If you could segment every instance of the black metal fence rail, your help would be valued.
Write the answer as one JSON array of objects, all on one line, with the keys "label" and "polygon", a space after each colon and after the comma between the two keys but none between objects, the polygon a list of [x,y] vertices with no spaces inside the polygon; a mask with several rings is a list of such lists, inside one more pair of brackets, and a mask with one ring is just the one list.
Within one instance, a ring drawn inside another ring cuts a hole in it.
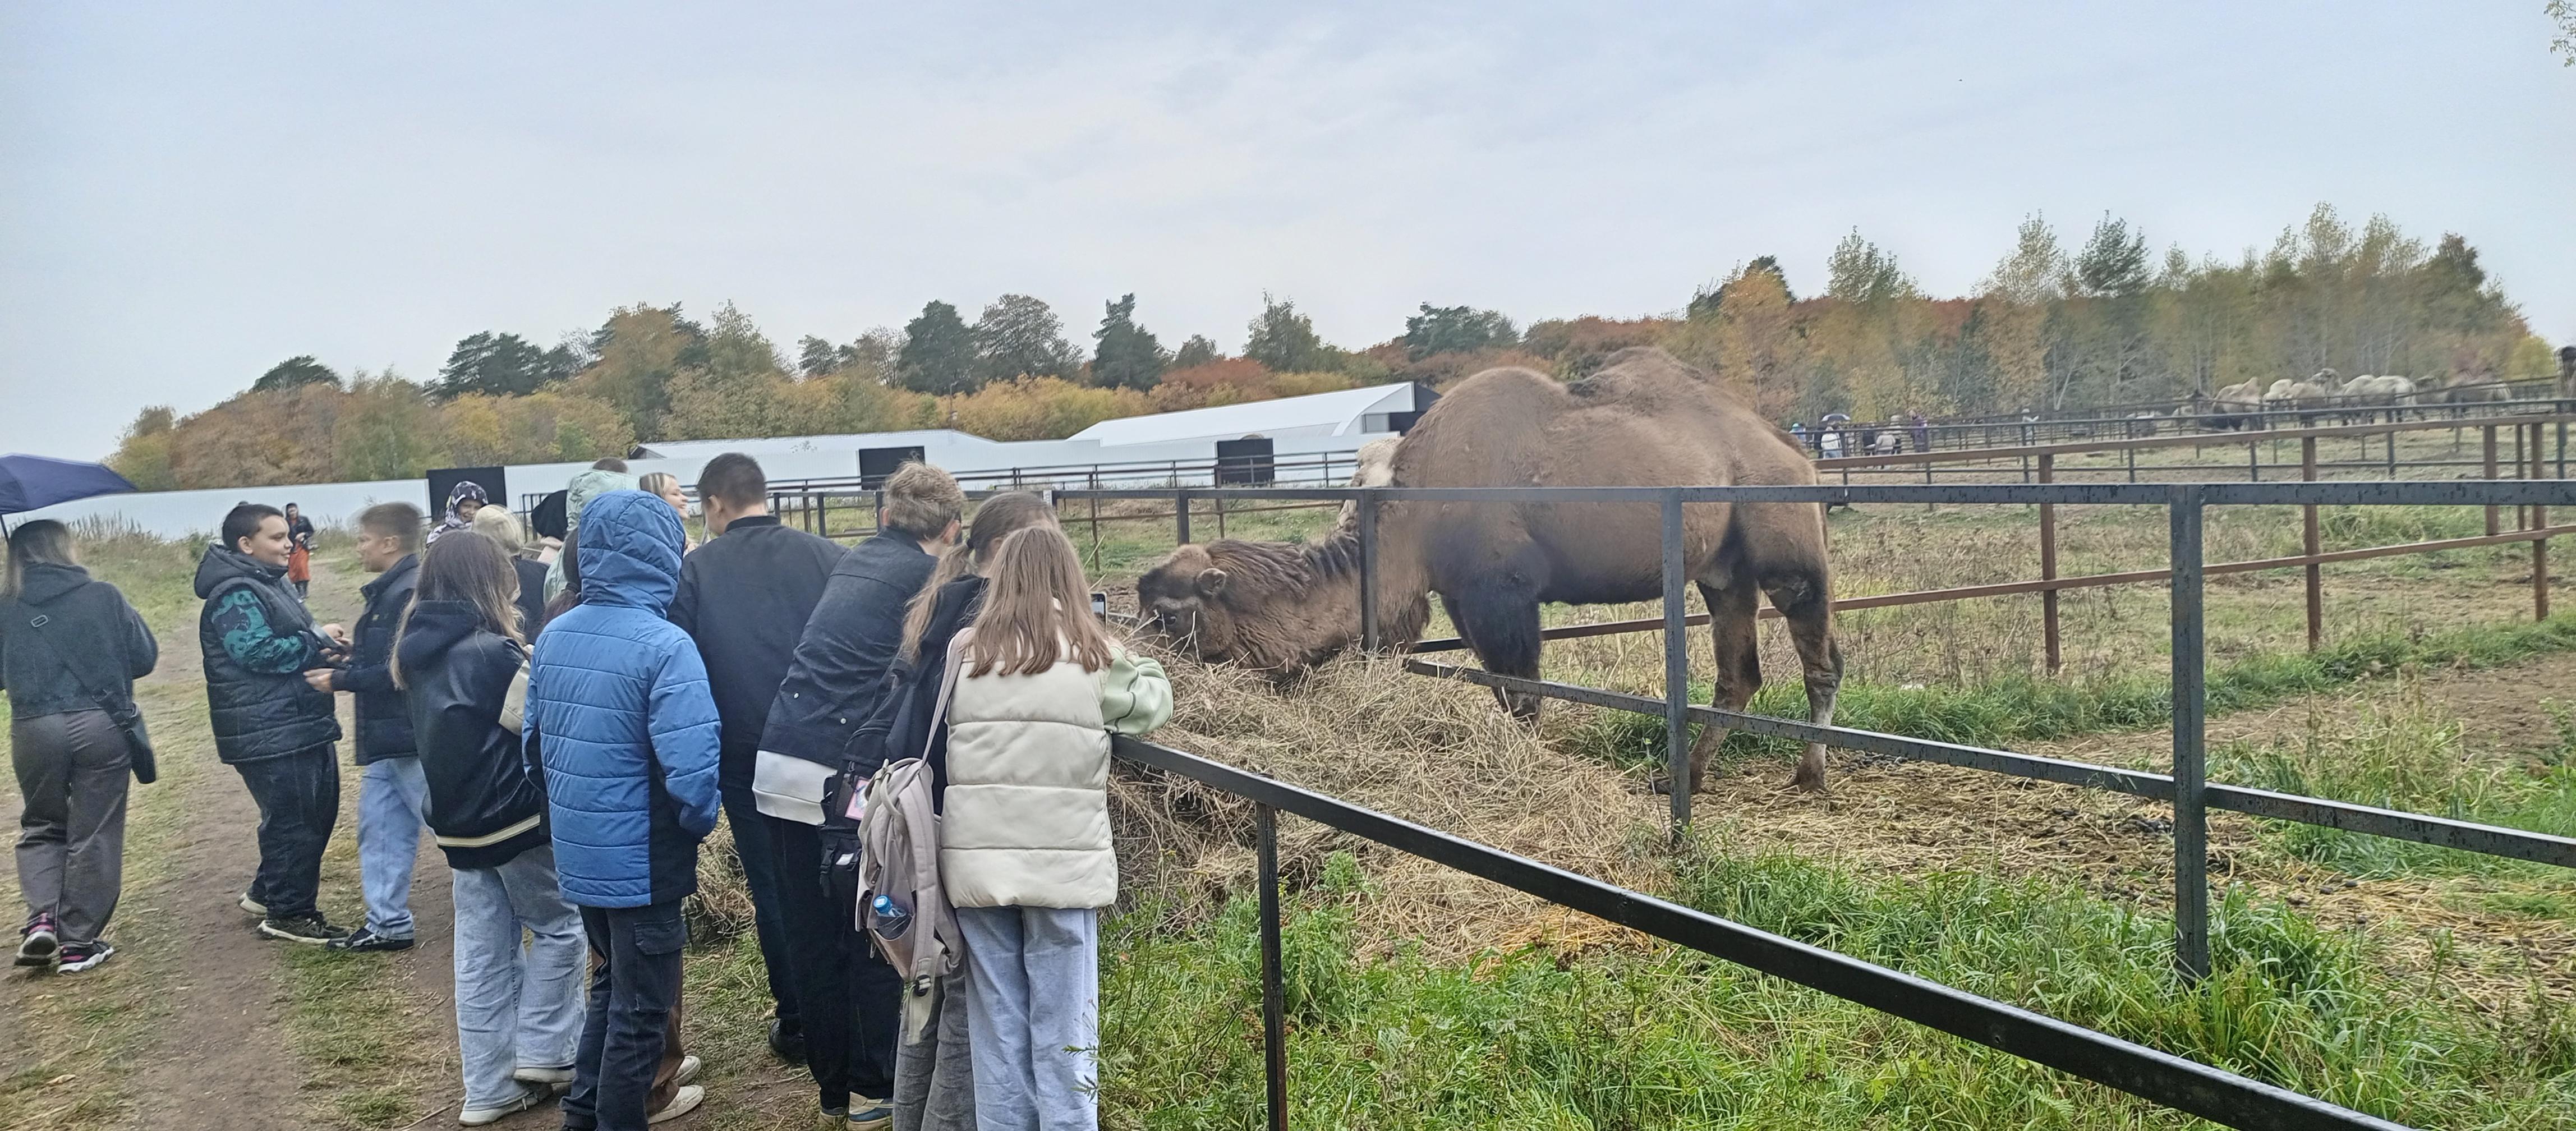
[{"label": "black metal fence rail", "polygon": [[1723,959],[2230,1127],[2256,1131],[2326,1128],[2401,1129],[2398,1124],[2082,1027],[1591,878],[1152,742],[1120,736],[1113,747],[1120,758],[1254,801],[1256,808],[1268,1126],[1285,1131],[1289,1112],[1275,812],[1286,812],[1690,949]]}]

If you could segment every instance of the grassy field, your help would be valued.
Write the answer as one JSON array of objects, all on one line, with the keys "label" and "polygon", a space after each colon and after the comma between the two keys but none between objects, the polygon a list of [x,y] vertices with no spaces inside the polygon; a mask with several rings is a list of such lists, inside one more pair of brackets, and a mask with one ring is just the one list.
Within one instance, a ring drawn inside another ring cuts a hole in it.
[{"label": "grassy field", "polygon": [[[1342,661],[1290,686],[1173,659],[1180,713],[1160,739],[1534,857],[2424,1127],[2576,1126],[2576,901],[2563,871],[2222,814],[2212,820],[2218,972],[2194,988],[2170,976],[2170,814],[2154,802],[1838,753],[1829,797],[1788,793],[1778,746],[1738,737],[1684,852],[1665,850],[1660,800],[1642,787],[1661,724],[1590,708],[1554,708],[1535,730],[1510,723],[1478,688],[1402,675],[1388,661]],[[1650,941],[1293,820],[1283,826],[1298,1127],[1586,1128],[2187,1127],[2198,1123],[1868,1010]],[[2568,834],[2576,831],[2576,617],[2529,623],[2527,551],[2510,547],[2328,567],[2328,646],[2307,654],[2295,573],[2213,578],[2210,596],[2212,777]],[[1116,1128],[1258,1127],[1261,1083],[1248,805],[1179,783],[1124,774],[1113,786],[1126,893],[1104,945],[1104,1116]],[[2162,769],[2167,617],[2159,585],[2069,594],[2065,674],[2041,671],[2035,596],[1845,614],[1845,724]],[[385,1129],[442,1121],[456,1083],[443,975],[275,949],[280,1048],[303,1080],[282,1125]],[[114,1071],[160,1057],[150,1004],[185,984],[188,942],[132,919],[135,960],[107,980],[17,994],[27,1033],[0,1078],[0,1127],[138,1126],[152,1110]],[[679,1127],[807,1127],[809,1086],[761,1048],[765,992],[735,864],[720,832],[705,857],[689,962],[689,1032],[708,1064],[709,1110]],[[2037,575],[2028,509],[1867,507],[1832,518],[1841,593],[1896,592]],[[2162,564],[2162,511],[2069,507],[2061,517],[2068,574]],[[189,624],[191,548],[118,540],[87,555],[162,627]],[[1658,691],[1661,649],[1643,634],[1553,645],[1547,675],[1626,690]],[[172,790],[139,792],[129,891],[168,882],[196,837]],[[2480,532],[2474,509],[2329,512],[2330,547]],[[1169,517],[1103,522],[1097,573],[1114,590],[1171,545]],[[2294,552],[2295,513],[2213,512],[2211,560]],[[1298,537],[1323,528],[1332,512],[1234,513],[1232,536]],[[202,688],[176,683],[149,691],[157,725],[202,728]],[[354,906],[347,834],[327,864],[325,903]],[[1551,624],[1653,614],[1641,608],[1548,609]],[[1801,696],[1792,679],[1765,689],[1758,709],[1796,714]],[[1764,628],[1766,665],[1790,672],[1777,626]],[[178,781],[223,790],[204,756]],[[1217,533],[1215,507],[1201,503],[1196,532]],[[1088,555],[1091,532],[1074,511],[1069,529]]]}]

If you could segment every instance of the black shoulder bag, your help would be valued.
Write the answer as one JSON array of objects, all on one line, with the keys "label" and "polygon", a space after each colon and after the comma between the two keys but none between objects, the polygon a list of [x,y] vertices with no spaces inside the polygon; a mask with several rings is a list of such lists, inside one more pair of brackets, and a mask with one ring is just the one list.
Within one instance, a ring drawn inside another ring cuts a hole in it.
[{"label": "black shoulder bag", "polygon": [[79,668],[68,663],[41,629],[53,619],[48,615],[40,614],[29,620],[30,636],[41,641],[58,663],[62,663],[102,712],[106,713],[127,740],[132,770],[138,782],[149,785],[157,780],[157,767],[144,716],[129,695],[121,697],[101,690],[82,677]]}]

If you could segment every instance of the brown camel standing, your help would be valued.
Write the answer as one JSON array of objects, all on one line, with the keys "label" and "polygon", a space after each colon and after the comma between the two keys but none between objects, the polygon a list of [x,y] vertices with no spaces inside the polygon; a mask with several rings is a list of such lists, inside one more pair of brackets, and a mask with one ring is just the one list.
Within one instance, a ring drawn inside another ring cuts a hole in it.
[{"label": "brown camel standing", "polygon": [[[1658,349],[1634,348],[1615,354],[1601,371],[1569,385],[1520,367],[1489,370],[1463,381],[1431,409],[1395,450],[1390,481],[1405,487],[1813,485],[1816,473],[1799,446],[1718,381]],[[1526,678],[1539,677],[1541,603],[1614,603],[1656,599],[1662,594],[1660,513],[1657,504],[1390,502],[1380,507],[1380,638],[1399,648],[1417,641],[1428,617],[1427,592],[1437,592],[1462,637],[1490,672]],[[1150,622],[1201,656],[1287,674],[1348,648],[1359,637],[1357,530],[1347,521],[1318,544],[1227,541],[1181,547],[1139,579],[1140,606]],[[1811,721],[1830,725],[1842,662],[1831,632],[1831,584],[1821,503],[1717,503],[1684,506],[1685,565],[1710,611],[1717,663],[1713,705],[1741,711],[1762,683],[1755,620],[1763,594],[1782,612],[1802,664]],[[1707,725],[1692,748],[1689,787],[1696,791],[1728,728]],[[1803,789],[1825,787],[1823,745],[1809,745],[1792,782]],[[1499,691],[1503,706],[1525,719],[1537,716],[1540,698]]]}]

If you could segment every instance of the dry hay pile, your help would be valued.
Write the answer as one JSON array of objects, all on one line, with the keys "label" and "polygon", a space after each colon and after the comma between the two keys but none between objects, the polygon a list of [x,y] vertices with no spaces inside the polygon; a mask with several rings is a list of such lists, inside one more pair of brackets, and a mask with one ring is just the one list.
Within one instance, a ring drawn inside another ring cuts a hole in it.
[{"label": "dry hay pile", "polygon": [[[1176,716],[1152,740],[1584,874],[1651,891],[1665,884],[1657,854],[1666,802],[1635,778],[1566,752],[1506,716],[1482,688],[1406,674],[1391,662],[1337,661],[1284,688],[1246,670],[1163,656],[1175,688]],[[1365,919],[1379,946],[1414,938],[1436,954],[1460,954],[1536,941],[1579,946],[1615,935],[1615,929],[1486,881],[1296,818],[1279,823],[1282,882],[1292,889],[1311,880],[1329,854],[1349,849],[1362,861],[1381,901]],[[1249,892],[1256,869],[1253,803],[1178,777],[1120,763],[1110,791],[1127,902],[1185,920],[1209,913],[1229,893]],[[1578,710],[1551,704],[1552,733],[1578,719]]]}]

